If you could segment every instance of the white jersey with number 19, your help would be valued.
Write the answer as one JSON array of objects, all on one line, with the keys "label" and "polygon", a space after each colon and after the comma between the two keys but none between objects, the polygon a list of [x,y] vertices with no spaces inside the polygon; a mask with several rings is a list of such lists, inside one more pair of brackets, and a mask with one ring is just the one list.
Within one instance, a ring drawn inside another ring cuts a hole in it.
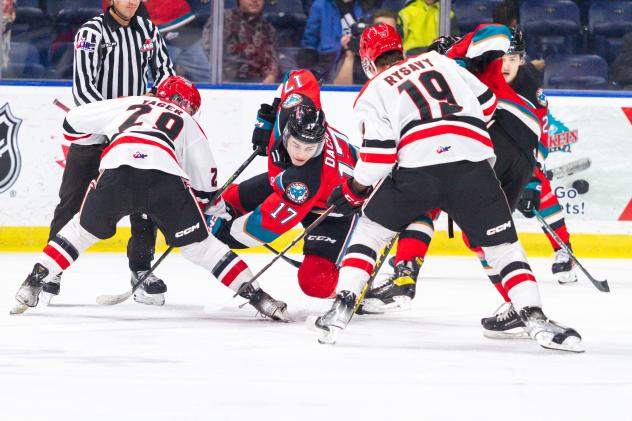
[{"label": "white jersey with number 19", "polygon": [[489,160],[492,165],[495,158],[492,144],[486,127],[496,107],[496,99],[493,93],[473,75],[452,60],[432,51],[405,60],[384,70],[366,83],[354,103],[354,114],[363,138],[363,143],[354,172],[356,181],[364,185],[372,185],[389,173],[396,161],[399,167],[420,167],[464,160],[473,161]]}]

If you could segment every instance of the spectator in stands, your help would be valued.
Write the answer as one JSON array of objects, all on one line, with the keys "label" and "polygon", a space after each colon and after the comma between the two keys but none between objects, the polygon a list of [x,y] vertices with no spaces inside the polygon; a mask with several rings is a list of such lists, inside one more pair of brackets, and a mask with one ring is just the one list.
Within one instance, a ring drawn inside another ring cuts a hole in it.
[{"label": "spectator in stands", "polygon": [[367,22],[377,7],[379,0],[314,0],[311,7],[301,43],[302,51],[298,59],[300,67],[308,68],[320,76],[327,74],[333,67],[341,51],[340,43],[342,36],[350,34],[352,25],[361,20]]},{"label": "spectator in stands", "polygon": [[[366,76],[363,71],[359,60],[356,60],[358,53],[357,49],[359,45],[359,36],[345,35],[341,38],[341,44],[343,52],[343,57],[337,73],[333,83],[343,85],[360,84],[364,84],[367,80]],[[395,28],[397,27],[397,12],[390,9],[379,9],[372,15],[371,24],[373,25],[381,23],[385,23]]]},{"label": "spectator in stands", "polygon": [[2,10],[2,16],[0,30],[2,33],[0,48],[0,63],[2,66],[2,71],[7,69],[9,62],[9,56],[11,41],[11,26],[14,21],[16,16],[14,0],[4,0]]},{"label": "spectator in stands", "polygon": [[632,32],[624,35],[623,42],[618,55],[612,65],[612,79],[618,86],[619,89],[632,90]]},{"label": "spectator in stands", "polygon": [[[407,56],[419,54],[426,51],[427,47],[439,36],[439,27],[440,5],[439,0],[412,0],[406,4],[404,8],[400,10],[398,17],[398,25],[403,37],[403,44],[404,50]],[[453,11],[451,11],[451,35],[459,35],[458,24]]]},{"label": "spectator in stands", "polygon": [[[492,13],[493,22],[507,26],[513,29],[518,26],[518,6],[516,0],[506,0],[495,6]],[[535,59],[530,61],[530,63],[539,73],[540,80],[542,79],[545,63],[545,59]]]},{"label": "spectator in stands", "polygon": [[501,24],[507,26],[511,28],[515,28],[518,24],[518,15],[517,6],[514,1],[506,0],[501,3],[497,5],[493,8],[492,14],[493,22]]},{"label": "spectator in stands", "polygon": [[[279,69],[278,57],[276,45],[276,33],[272,25],[263,18],[264,0],[238,0],[238,6],[234,9],[226,10],[224,14],[223,43],[223,80],[234,82],[273,83],[277,80]],[[210,17],[204,27],[203,36],[204,50],[210,60],[212,25],[212,21]]]}]

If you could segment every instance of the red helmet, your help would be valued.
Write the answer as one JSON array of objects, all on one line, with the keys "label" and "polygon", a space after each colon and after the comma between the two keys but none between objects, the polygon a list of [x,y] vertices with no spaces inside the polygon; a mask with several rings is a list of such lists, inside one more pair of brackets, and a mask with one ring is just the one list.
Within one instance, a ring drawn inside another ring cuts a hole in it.
[{"label": "red helmet", "polygon": [[382,23],[366,28],[361,36],[359,52],[365,74],[370,78],[376,74],[375,61],[380,55],[390,51],[396,51],[403,52],[402,39],[394,27],[384,23]]},{"label": "red helmet", "polygon": [[[180,76],[170,76],[158,85],[156,97],[175,103],[186,110],[192,115],[196,113],[201,104],[201,97],[199,92],[193,83]],[[190,113],[186,108],[191,107],[192,111]]]}]

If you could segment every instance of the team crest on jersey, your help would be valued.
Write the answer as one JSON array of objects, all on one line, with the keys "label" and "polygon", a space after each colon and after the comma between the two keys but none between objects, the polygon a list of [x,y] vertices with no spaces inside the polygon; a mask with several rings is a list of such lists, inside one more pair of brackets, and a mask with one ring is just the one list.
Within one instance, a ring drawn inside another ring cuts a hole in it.
[{"label": "team crest on jersey", "polygon": [[538,102],[540,106],[544,107],[546,106],[548,101],[543,89],[541,88],[540,88],[536,91],[536,95],[537,101]]},{"label": "team crest on jersey", "polygon": [[296,106],[301,104],[303,100],[303,96],[296,94],[290,94],[285,100],[282,105],[283,108],[288,109]]},{"label": "team crest on jersey", "polygon": [[154,44],[152,40],[150,39],[146,39],[143,44],[139,49],[139,51],[143,53],[153,51],[154,49]]},{"label": "team crest on jersey", "polygon": [[300,205],[306,202],[309,196],[309,190],[306,184],[299,182],[292,182],[285,190],[286,195],[290,201]]},{"label": "team crest on jersey", "polygon": [[9,189],[15,182],[19,175],[21,167],[21,156],[17,145],[18,137],[18,133],[22,120],[13,115],[7,102],[0,110],[0,194]]},{"label": "team crest on jersey", "polygon": [[87,41],[85,37],[84,38],[80,38],[75,44],[75,48],[78,50],[82,50],[90,52],[94,51],[95,47],[95,43],[94,43]]}]

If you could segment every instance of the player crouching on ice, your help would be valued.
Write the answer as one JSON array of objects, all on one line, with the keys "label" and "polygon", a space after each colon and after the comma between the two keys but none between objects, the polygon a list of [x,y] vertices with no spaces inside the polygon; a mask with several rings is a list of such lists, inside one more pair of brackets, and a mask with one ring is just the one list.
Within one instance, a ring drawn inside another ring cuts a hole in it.
[{"label": "player crouching on ice", "polygon": [[580,335],[573,329],[562,326],[548,319],[544,314],[537,284],[517,237],[510,210],[492,167],[495,157],[492,143],[485,127],[492,113],[487,104],[494,104],[496,100],[492,92],[474,76],[454,61],[433,51],[404,60],[400,35],[388,25],[381,24],[365,29],[360,42],[360,54],[364,70],[369,78],[354,104],[354,114],[363,136],[363,145],[354,172],[354,177],[333,192],[328,202],[344,214],[354,213],[366,198],[373,184],[378,186],[366,204],[342,263],[335,301],[331,309],[315,321],[315,327],[321,330],[320,343],[334,343],[339,332],[346,327],[354,313],[356,303],[374,268],[377,253],[398,233],[423,213],[438,208],[450,215],[470,239],[481,245],[490,264],[499,270],[505,288],[523,322],[528,333],[541,347],[582,353]]},{"label": "player crouching on ice", "polygon": [[[170,76],[158,86],[156,98],[142,96],[121,98],[87,104],[69,111],[63,124],[65,138],[79,143],[91,134],[104,134],[111,140],[101,156],[99,177],[91,182],[80,210],[46,246],[34,267],[16,294],[17,304],[11,313],[18,314],[38,304],[42,284],[70,266],[86,248],[115,234],[117,221],[133,213],[145,213],[157,224],[170,246],[179,247],[185,258],[207,269],[225,285],[235,291],[252,277],[252,273],[244,262],[224,244],[210,235],[203,210],[217,189],[213,175],[218,172],[207,138],[193,116],[201,105],[200,93],[192,83],[178,76]],[[260,313],[273,319],[287,321],[286,304],[272,298],[255,283],[239,293]],[[164,304],[163,294],[137,289]],[[224,206],[222,201],[213,208]]]},{"label": "player crouching on ice", "polygon": [[[299,223],[307,227],[326,209],[326,202],[332,191],[351,174],[356,161],[354,147],[349,144],[346,137],[328,124],[321,108],[319,84],[313,74],[307,70],[288,71],[272,105],[264,104],[260,108],[253,136],[253,146],[264,156],[268,155],[268,171],[231,187],[222,195],[233,218],[225,219],[215,219],[212,224],[214,235],[234,249],[256,247],[271,242]],[[319,298],[333,298],[337,282],[339,256],[347,243],[355,220],[352,216],[329,214],[304,240],[303,252],[305,257],[298,271],[298,284],[306,295]]]}]

